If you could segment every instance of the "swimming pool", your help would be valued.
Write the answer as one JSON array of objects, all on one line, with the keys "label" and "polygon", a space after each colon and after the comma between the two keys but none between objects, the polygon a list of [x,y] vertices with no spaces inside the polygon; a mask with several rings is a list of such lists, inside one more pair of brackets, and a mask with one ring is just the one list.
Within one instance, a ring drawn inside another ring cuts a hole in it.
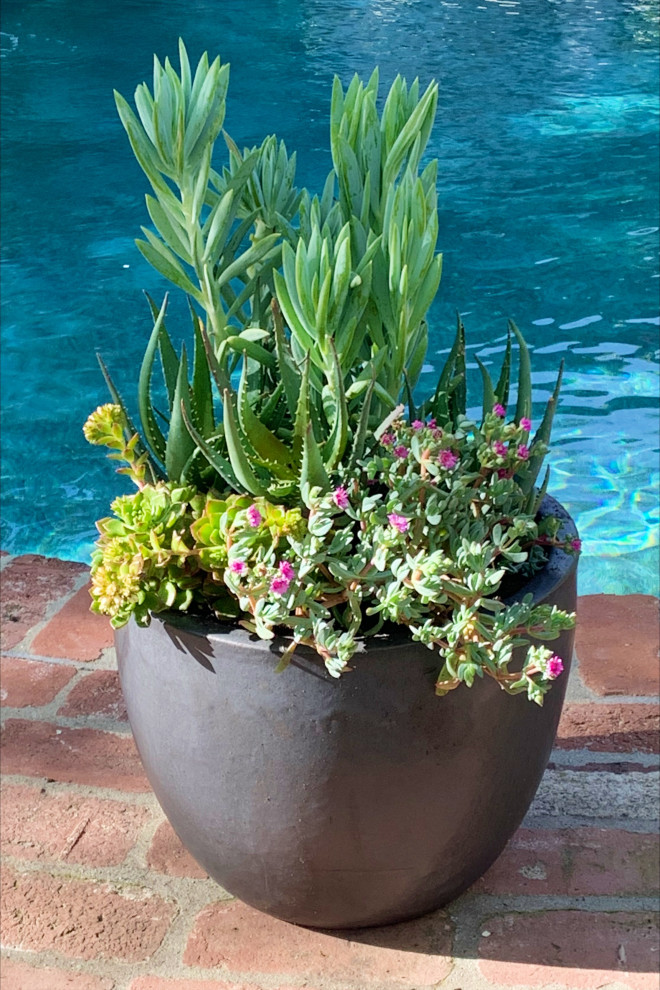
[{"label": "swimming pool", "polygon": [[2,268],[3,370],[3,548],[14,553],[32,552],[88,560],[96,518],[107,513],[108,501],[125,486],[99,452],[86,444],[80,430],[89,410],[107,398],[93,352],[99,349],[128,398],[150,325],[142,287],[160,296],[164,288],[132,243],[145,219],[145,185],[115,114],[112,88],[128,96],[149,73],[152,53],[174,55],[179,34],[194,57],[206,49],[232,64],[226,127],[239,144],[254,144],[272,130],[299,152],[298,183],[319,188],[330,165],[327,120],[332,75],[368,74],[379,63],[383,86],[397,73],[440,83],[439,112],[429,151],[439,158],[440,247],[444,254],[443,281],[431,318],[432,331],[426,372],[429,385],[454,330],[454,312],[463,313],[472,352],[497,364],[507,317],[514,317],[534,349],[536,409],[547,398],[558,360],[566,358],[565,386],[555,429],[551,489],[574,514],[584,542],[580,592],[658,592],[658,279],[657,22],[653,0],[334,0],[222,0],[172,0],[160,6],[144,1],[5,0],[2,41],[4,143]]}]

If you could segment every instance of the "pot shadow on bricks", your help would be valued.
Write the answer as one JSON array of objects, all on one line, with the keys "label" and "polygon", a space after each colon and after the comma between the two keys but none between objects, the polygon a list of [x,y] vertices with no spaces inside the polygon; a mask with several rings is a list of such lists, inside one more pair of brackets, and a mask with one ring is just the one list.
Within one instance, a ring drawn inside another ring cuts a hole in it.
[{"label": "pot shadow on bricks", "polygon": [[[573,909],[558,909],[506,911],[484,907],[480,913],[470,906],[477,946],[466,949],[453,945],[449,951],[454,958],[478,959],[483,976],[503,984],[538,985],[538,967],[547,968],[542,983],[566,985],[566,970],[587,971],[597,974],[595,982],[578,982],[588,990],[602,985],[606,973],[608,982],[615,982],[626,974],[640,974],[625,982],[633,990],[656,990],[660,936],[657,913],[650,911],[589,911]],[[341,931],[323,931],[323,935],[365,946],[432,957],[446,954],[448,942],[455,928],[461,929],[465,939],[465,922],[462,917],[467,892],[456,904],[456,911],[450,905],[417,919],[383,927]],[[527,984],[534,970],[536,977],[532,984]]]}]

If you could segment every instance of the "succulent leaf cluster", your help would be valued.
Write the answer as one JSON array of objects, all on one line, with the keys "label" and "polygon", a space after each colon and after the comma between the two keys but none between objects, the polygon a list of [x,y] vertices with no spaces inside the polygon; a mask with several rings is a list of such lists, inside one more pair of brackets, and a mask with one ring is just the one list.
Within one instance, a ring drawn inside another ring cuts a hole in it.
[{"label": "succulent leaf cluster", "polygon": [[[168,297],[159,305],[148,296],[152,323],[138,381],[139,428],[134,425],[115,383],[99,357],[113,402],[93,413],[84,429],[90,442],[107,446],[139,487],[137,493],[113,502],[114,516],[99,523],[100,538],[93,563],[93,607],[121,626],[132,614],[140,624],[162,609],[197,610],[240,621],[266,640],[285,630],[291,638],[282,668],[300,643],[315,647],[334,676],[347,666],[366,635],[394,622],[439,654],[438,694],[485,674],[539,702],[558,669],[541,647],[531,647],[522,673],[508,674],[513,648],[531,636],[557,635],[570,619],[525,605],[505,606],[497,596],[503,581],[543,564],[542,544],[558,542],[550,521],[539,526],[535,517],[548,483],[536,484],[547,448],[562,374],[533,439],[530,358],[524,338],[511,322],[501,372],[495,383],[482,363],[483,413],[480,424],[467,419],[465,332],[460,319],[452,349],[433,394],[417,403],[415,391],[427,350],[427,313],[441,281],[442,256],[438,253],[437,162],[422,163],[437,107],[437,85],[421,89],[397,76],[379,110],[377,70],[365,84],[356,76],[346,89],[335,78],[330,109],[331,169],[320,197],[296,186],[296,159],[274,135],[243,151],[223,130],[229,68],[203,55],[193,72],[183,42],[179,44],[180,70],[155,58],[152,90],[144,82],[135,90],[135,111],[116,93],[119,116],[152,191],[145,200],[152,225],[136,243],[153,268],[188,296],[193,330],[192,355],[177,347],[166,324]],[[513,348],[518,352],[517,402],[512,418],[507,422]],[[221,136],[225,147],[225,164],[213,166]]]}]

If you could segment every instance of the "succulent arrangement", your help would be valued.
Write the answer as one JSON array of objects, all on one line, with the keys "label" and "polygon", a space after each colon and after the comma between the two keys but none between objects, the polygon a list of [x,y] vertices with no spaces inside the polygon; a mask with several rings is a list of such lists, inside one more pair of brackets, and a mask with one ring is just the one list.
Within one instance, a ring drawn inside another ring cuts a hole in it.
[{"label": "succulent arrangement", "polygon": [[[435,653],[438,695],[489,674],[509,693],[525,692],[537,703],[563,668],[561,659],[535,641],[553,638],[573,624],[573,616],[526,599],[506,604],[507,589],[542,566],[552,544],[577,553],[580,541],[565,545],[556,519],[537,516],[548,482],[536,485],[547,447],[562,374],[533,437],[530,358],[524,339],[511,322],[501,372],[495,384],[482,363],[483,409],[479,423],[467,415],[465,333],[460,319],[454,343],[434,393],[418,403],[415,393],[427,350],[427,312],[441,282],[436,191],[437,162],[421,165],[436,111],[437,87],[395,80],[379,113],[377,70],[365,85],[356,76],[345,91],[336,78],[329,112],[333,167],[320,197],[295,187],[295,157],[273,136],[242,152],[222,130],[229,69],[203,55],[193,74],[182,42],[179,71],[155,58],[153,92],[143,83],[135,92],[136,115],[118,93],[115,100],[132,148],[153,190],[146,204],[153,225],[137,243],[147,262],[189,297],[194,346],[190,360],[184,343],[178,352],[166,326],[167,296],[160,307],[149,298],[153,323],[138,381],[139,431],[101,360],[112,402],[94,411],[84,427],[88,441],[109,447],[138,489],[113,501],[113,515],[97,523],[101,535],[92,561],[92,607],[120,626],[133,616],[140,625],[162,610],[193,611],[243,625],[261,638],[288,637],[278,668],[284,669],[300,643],[316,650],[333,676],[341,674],[368,637],[395,623]],[[518,351],[516,410],[507,417],[514,343]],[[213,150],[222,132],[228,155],[221,172],[213,168]],[[524,663],[513,663],[515,647],[527,647]]]}]

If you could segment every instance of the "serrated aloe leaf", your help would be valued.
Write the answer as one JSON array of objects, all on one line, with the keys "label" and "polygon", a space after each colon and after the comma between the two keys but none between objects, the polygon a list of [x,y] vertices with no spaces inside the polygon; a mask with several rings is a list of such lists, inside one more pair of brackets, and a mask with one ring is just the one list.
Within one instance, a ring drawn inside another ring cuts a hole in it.
[{"label": "serrated aloe leaf", "polygon": [[403,372],[404,377],[404,381],[407,403],[408,403],[409,417],[409,421],[412,422],[418,418],[417,409],[415,405],[414,399],[409,376],[405,368]]},{"label": "serrated aloe leaf", "polygon": [[185,424],[181,409],[184,404],[191,419],[189,399],[188,367],[186,349],[183,345],[176,387],[165,451],[165,466],[169,480],[174,481],[181,480],[185,466],[194,451],[195,445]]},{"label": "serrated aloe leaf", "polygon": [[[281,379],[272,393],[260,411],[260,417],[265,424],[271,428],[273,418],[284,395],[284,386]],[[282,418],[280,415],[276,417],[277,422],[280,422]]]},{"label": "serrated aloe leaf", "polygon": [[[179,365],[179,360],[166,328],[164,317],[161,324],[161,330],[158,340],[159,353],[163,375],[168,395],[169,410],[173,404]],[[149,293],[145,292],[150,308],[154,324],[158,318],[159,307]],[[169,417],[164,417],[166,422],[169,422]]]},{"label": "serrated aloe leaf", "polygon": [[182,403],[182,414],[186,427],[189,432],[191,437],[210,465],[230,487],[239,493],[241,486],[228,460],[224,457],[210,445],[208,441],[201,436],[191,421],[190,416]]},{"label": "serrated aloe leaf", "polygon": [[452,396],[455,422],[459,416],[465,416],[467,399],[466,388],[466,359],[465,330],[459,315],[457,318],[457,338],[458,348],[456,358],[455,370],[458,381],[455,387],[452,391]]},{"label": "serrated aloe leaf", "polygon": [[358,462],[362,457],[364,453],[369,426],[369,420],[371,409],[371,404],[374,391],[375,380],[373,377],[367,387],[354,436],[351,452],[349,457],[348,468],[349,472],[355,470]]},{"label": "serrated aloe leaf", "polygon": [[536,495],[532,509],[532,515],[536,517],[542,502],[547,492],[550,476],[550,467],[547,467],[545,473],[543,482]]},{"label": "serrated aloe leaf", "polygon": [[248,458],[241,433],[234,410],[234,399],[229,389],[225,389],[223,393],[223,405],[225,436],[230,463],[239,483],[249,493],[256,496],[265,496],[267,492],[266,488],[255,473]]},{"label": "serrated aloe leaf", "polygon": [[562,359],[553,393],[546,406],[543,418],[530,447],[530,455],[526,465],[526,469],[522,479],[521,486],[525,492],[529,491],[533,488],[546,455],[550,440],[552,425],[560,392],[563,375],[564,363]]},{"label": "serrated aloe leaf", "polygon": [[512,353],[510,327],[507,331],[507,342],[501,370],[498,382],[495,388],[495,397],[496,401],[506,408],[509,399],[510,377],[511,359]]},{"label": "serrated aloe leaf", "polygon": [[322,456],[314,434],[312,423],[308,422],[303,441],[302,461],[300,473],[300,490],[304,501],[312,487],[320,487],[323,493],[330,489],[330,480],[324,466]]},{"label": "serrated aloe leaf", "polygon": [[482,394],[483,398],[482,409],[482,416],[484,417],[491,412],[495,403],[495,392],[490,374],[481,360],[475,354],[475,359],[479,367],[482,378]]},{"label": "serrated aloe leaf", "polygon": [[147,442],[160,460],[167,464],[165,460],[166,450],[166,441],[156,419],[151,398],[151,382],[154,362],[168,301],[167,293],[154,324],[144,355],[140,371],[138,385],[138,406],[141,423]]},{"label": "serrated aloe leaf", "polygon": [[523,417],[530,418],[532,410],[532,397],[531,364],[529,350],[522,334],[513,321],[509,321],[510,328],[516,337],[519,345],[519,364],[518,391],[515,420],[518,424]]},{"label": "serrated aloe leaf", "polygon": [[193,408],[203,436],[210,436],[214,431],[215,425],[211,376],[205,350],[200,318],[190,305],[194,334],[194,346],[192,392]]},{"label": "serrated aloe leaf", "polygon": [[133,423],[123,398],[116,387],[100,354],[97,352],[97,359],[113,402],[121,408],[126,424],[124,435],[127,442],[134,436],[138,437],[135,449],[135,453],[138,457],[147,453],[147,466],[150,473],[152,482],[164,478],[164,473],[154,459],[151,452],[143,444],[139,432]]},{"label": "serrated aloe leaf", "polygon": [[283,479],[289,479],[296,476],[293,467],[294,457],[289,448],[265,426],[253,411],[248,398],[247,371],[247,358],[244,358],[243,366],[237,399],[238,416],[240,425],[245,434],[249,437],[250,443],[259,457],[272,463],[276,471],[277,476]]},{"label": "serrated aloe leaf", "polygon": [[309,385],[311,360],[308,354],[304,362],[301,377],[293,427],[294,451],[297,460],[301,459],[305,435],[311,417],[309,395]]},{"label": "serrated aloe leaf", "polygon": [[225,368],[219,364],[215,354],[213,346],[208,334],[206,327],[200,321],[200,331],[202,338],[209,368],[221,396],[224,390],[231,387],[230,380]]}]

